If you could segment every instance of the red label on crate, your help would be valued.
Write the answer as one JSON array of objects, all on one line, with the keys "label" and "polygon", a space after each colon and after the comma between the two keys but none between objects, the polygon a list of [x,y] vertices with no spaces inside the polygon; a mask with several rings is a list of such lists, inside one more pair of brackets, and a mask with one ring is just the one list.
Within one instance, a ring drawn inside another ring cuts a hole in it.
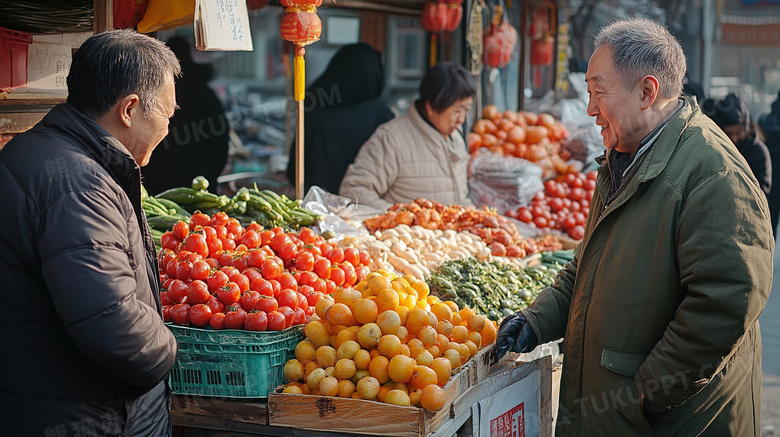
[{"label": "red label on crate", "polygon": [[490,437],[525,437],[524,407],[524,403],[520,403],[501,415],[491,420],[490,425]]}]

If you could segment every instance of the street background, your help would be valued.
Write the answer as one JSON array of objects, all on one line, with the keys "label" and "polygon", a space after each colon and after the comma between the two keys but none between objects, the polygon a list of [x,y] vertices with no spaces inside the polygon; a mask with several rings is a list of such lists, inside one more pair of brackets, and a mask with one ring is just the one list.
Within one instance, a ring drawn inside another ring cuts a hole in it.
[{"label": "street background", "polygon": [[763,374],[764,380],[762,398],[762,422],[763,436],[780,436],[780,256],[776,249],[774,260],[774,270],[772,291],[767,305],[759,320],[762,333],[763,347]]}]

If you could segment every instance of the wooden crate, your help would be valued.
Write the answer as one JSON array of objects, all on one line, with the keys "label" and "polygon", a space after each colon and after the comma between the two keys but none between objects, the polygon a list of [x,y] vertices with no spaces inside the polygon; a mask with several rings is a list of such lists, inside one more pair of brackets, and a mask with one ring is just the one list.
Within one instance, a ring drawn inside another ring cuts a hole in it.
[{"label": "wooden crate", "polygon": [[444,388],[446,400],[443,408],[434,414],[421,408],[396,406],[373,401],[321,396],[284,394],[279,393],[280,389],[269,396],[268,403],[269,424],[273,426],[291,427],[300,429],[404,437],[432,436],[436,431],[452,418],[452,404],[470,388],[477,385],[488,375],[492,345],[480,351],[454,374]]}]

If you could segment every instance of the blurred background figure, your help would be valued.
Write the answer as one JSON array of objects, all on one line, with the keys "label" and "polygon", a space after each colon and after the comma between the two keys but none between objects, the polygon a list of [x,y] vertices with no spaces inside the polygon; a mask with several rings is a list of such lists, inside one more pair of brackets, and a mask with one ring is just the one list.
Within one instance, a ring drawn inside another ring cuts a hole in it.
[{"label": "blurred background figure", "polygon": [[723,99],[717,100],[709,98],[702,103],[702,111],[712,119],[728,136],[735,145],[740,153],[746,160],[759,183],[762,190],[766,195],[768,200],[772,183],[772,165],[769,151],[751,122],[749,111],[744,101],[737,94],[729,93]]},{"label": "blurred background figure", "polygon": [[772,163],[772,189],[769,195],[769,204],[772,220],[773,229],[776,230],[780,213],[780,90],[777,99],[771,106],[771,112],[767,114],[762,115],[759,120],[759,126],[764,136],[765,143],[769,150]]},{"label": "blurred background figure", "polygon": [[701,84],[690,79],[687,71],[683,81],[683,94],[691,95],[695,97],[697,101],[700,105],[703,99],[704,101],[705,95],[704,89]]},{"label": "blurred background figure", "polygon": [[185,37],[177,36],[172,38],[166,43],[176,55],[181,62],[182,76],[176,80],[176,98],[179,108],[170,122],[168,135],[155,150],[148,165],[142,169],[143,183],[151,196],[170,188],[181,186],[189,187],[193,178],[199,175],[205,176],[214,187],[228,159],[229,133],[230,128],[222,104],[216,94],[207,84],[213,75],[213,66],[208,64],[199,64],[194,62],[191,53],[192,45]]},{"label": "blurred background figure", "polygon": [[[337,193],[348,165],[352,163],[361,147],[380,125],[394,118],[394,114],[386,104],[380,100],[384,83],[383,67],[380,53],[364,42],[344,46],[334,55],[323,74],[308,87],[305,104],[304,133],[304,184],[307,191],[313,184],[333,193]],[[286,174],[289,181],[295,184],[295,145],[293,140]]]}]

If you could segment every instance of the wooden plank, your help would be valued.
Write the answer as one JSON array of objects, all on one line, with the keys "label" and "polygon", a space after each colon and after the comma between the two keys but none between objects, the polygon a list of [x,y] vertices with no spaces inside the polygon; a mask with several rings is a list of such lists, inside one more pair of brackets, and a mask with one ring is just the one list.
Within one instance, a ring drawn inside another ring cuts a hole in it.
[{"label": "wooden plank", "polygon": [[552,359],[549,355],[541,359],[540,368],[541,372],[540,379],[540,392],[541,396],[540,403],[540,437],[553,437],[553,429],[552,425],[554,419],[552,411]]},{"label": "wooden plank", "polygon": [[308,395],[282,394],[270,394],[268,404],[269,424],[308,430],[339,431],[346,433],[363,433],[402,437],[420,437],[423,410],[416,407],[407,407],[385,404],[375,401]]},{"label": "wooden plank", "polygon": [[114,30],[113,15],[113,0],[93,0],[94,14],[94,33],[97,34],[107,30]]},{"label": "wooden plank", "polygon": [[172,398],[171,411],[183,416],[198,416],[214,418],[220,420],[241,423],[268,425],[268,401],[263,399],[250,399],[240,400],[186,395],[174,395]]},{"label": "wooden plank", "polygon": [[16,112],[14,113],[0,113],[0,133],[11,134],[21,133],[27,131],[40,121],[46,114],[46,112]]}]

